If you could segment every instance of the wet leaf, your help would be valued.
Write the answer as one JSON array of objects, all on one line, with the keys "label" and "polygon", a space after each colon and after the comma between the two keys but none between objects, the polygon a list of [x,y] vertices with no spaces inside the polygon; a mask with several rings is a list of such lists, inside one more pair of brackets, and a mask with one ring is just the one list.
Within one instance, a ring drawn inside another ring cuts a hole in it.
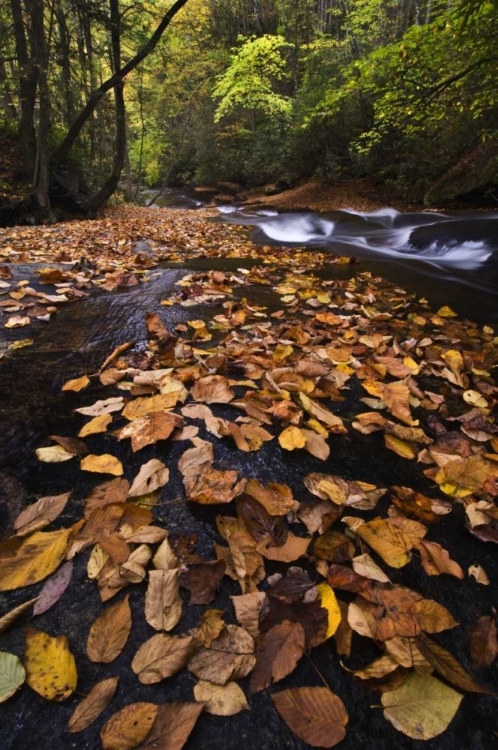
[{"label": "wet leaf", "polygon": [[262,505],[248,495],[243,495],[240,499],[238,505],[238,510],[244,521],[249,532],[257,543],[258,542],[265,540],[275,546],[280,546],[285,543],[288,535],[288,526],[282,516],[270,516]]},{"label": "wet leaf", "polygon": [[134,497],[148,494],[159,488],[164,486],[169,480],[169,470],[159,459],[152,459],[144,464],[135,478],[129,491],[129,496]]},{"label": "wet leaf", "polygon": [[341,621],[341,612],[333,590],[329,584],[325,582],[323,582],[316,587],[318,600],[322,608],[326,609],[328,617],[328,625],[326,634],[326,638],[332,637],[336,631]]},{"label": "wet leaf", "polygon": [[428,575],[439,575],[445,573],[453,576],[459,579],[463,579],[464,575],[463,571],[459,564],[449,558],[449,553],[440,545],[434,542],[429,542],[421,539],[418,548],[421,555],[421,562],[424,569]]},{"label": "wet leaf", "polygon": [[225,685],[217,685],[208,681],[200,680],[194,687],[194,696],[197,701],[204,704],[204,710],[208,713],[221,716],[231,716],[250,708],[242,690],[235,682],[230,682]]},{"label": "wet leaf", "polygon": [[348,721],[348,715],[341,699],[325,687],[301,687],[274,693],[271,697],[278,712],[289,727],[300,739],[314,747],[331,748],[338,744],[346,735],[345,727]]},{"label": "wet leaf", "polygon": [[229,503],[244,490],[245,480],[239,480],[237,471],[222,471],[215,469],[207,463],[201,466],[196,474],[189,474],[184,477],[183,481],[187,498],[190,501],[202,504],[218,504]]},{"label": "wet leaf", "polygon": [[117,458],[109,454],[102,454],[100,455],[89,455],[82,459],[80,466],[82,470],[97,473],[107,473],[116,476],[122,476],[124,472],[122,464]]},{"label": "wet leaf", "polygon": [[226,625],[225,629],[217,639],[213,641],[209,649],[201,647],[188,663],[188,669],[200,679],[207,680],[216,684],[223,685],[230,680],[235,680],[244,677],[251,672],[256,661],[254,653],[254,641],[247,631],[240,627],[233,625]]},{"label": "wet leaf", "polygon": [[149,581],[145,599],[145,616],[148,623],[157,630],[164,630],[168,631],[174,628],[181,618],[182,610],[182,602],[179,591],[179,569],[171,570],[153,570],[149,572]]},{"label": "wet leaf", "polygon": [[498,640],[496,623],[494,617],[488,616],[481,616],[472,627],[470,633],[470,648],[472,661],[475,666],[479,668],[490,666],[496,658],[498,654]]},{"label": "wet leaf", "polygon": [[153,684],[169,677],[183,669],[195,650],[195,640],[192,636],[180,637],[175,637],[162,634],[156,634],[143,644],[136,653],[131,665],[140,682],[144,684]]},{"label": "wet leaf", "polygon": [[63,636],[52,637],[48,634],[30,627],[26,627],[26,640],[25,665],[28,685],[44,698],[48,700],[61,701],[69,697],[76,688],[77,680],[77,674],[74,656],[69,649],[67,638]]},{"label": "wet leaf", "polygon": [[37,531],[27,538],[20,540],[8,540],[0,544],[0,591],[12,590],[37,583],[52,573],[59,565],[64,558],[68,549],[72,529],[61,529],[53,532],[45,532]]},{"label": "wet leaf", "polygon": [[4,702],[14,695],[24,682],[26,678],[26,672],[20,660],[16,655],[6,652],[0,651],[0,703]]},{"label": "wet leaf", "polygon": [[238,623],[255,639],[259,636],[259,620],[261,609],[266,598],[266,594],[257,590],[256,592],[230,597],[234,606],[235,614]]},{"label": "wet leaf", "polygon": [[66,563],[49,578],[45,583],[41,591],[33,609],[33,615],[37,616],[49,610],[53,605],[59,601],[69,584],[73,573],[73,564],[72,560]]},{"label": "wet leaf", "polygon": [[357,529],[357,534],[390,566],[396,568],[404,567],[411,559],[411,554],[410,550],[416,545],[417,539],[409,535],[392,523],[392,519],[383,519],[379,518],[364,524]]},{"label": "wet leaf", "polygon": [[228,381],[220,375],[209,375],[196,381],[190,392],[193,400],[208,403],[229,403],[234,397],[234,391],[228,387]]},{"label": "wet leaf", "polygon": [[268,630],[260,642],[256,654],[256,663],[251,675],[250,690],[251,694],[264,690],[274,682],[281,680],[293,671],[304,652],[305,646],[305,633],[302,626],[298,623],[289,621],[284,621]]},{"label": "wet leaf", "polygon": [[182,418],[175,414],[160,412],[156,412],[137,419],[131,422],[122,429],[119,434],[118,439],[122,440],[126,438],[131,438],[131,442],[133,453],[148,445],[154,444],[159,440],[165,440],[172,434],[175,429],[182,426],[183,422]]},{"label": "wet leaf", "polygon": [[355,547],[354,543],[350,537],[338,531],[327,531],[316,540],[313,550],[315,556],[321,559],[337,563],[341,563],[353,558],[355,553]]},{"label": "wet leaf", "polygon": [[290,488],[286,485],[271,483],[265,486],[258,481],[250,479],[247,483],[244,489],[245,494],[249,495],[259,502],[271,516],[283,516],[292,511],[296,510],[300,506],[294,499]]},{"label": "wet leaf", "polygon": [[93,417],[114,412],[119,411],[123,408],[124,402],[123,397],[112,397],[105,400],[99,400],[92,405],[87,407],[81,407],[75,410],[76,412],[84,415]]},{"label": "wet leaf", "polygon": [[82,427],[78,435],[80,437],[85,437],[92,434],[98,434],[107,431],[107,428],[112,421],[113,417],[109,414],[104,414],[95,417]]},{"label": "wet leaf", "polygon": [[311,541],[311,537],[299,537],[289,532],[284,543],[279,546],[273,546],[265,540],[260,541],[257,545],[257,550],[267,559],[282,562],[292,562],[305,555],[309,546]]},{"label": "wet leaf", "polygon": [[111,677],[97,683],[90,692],[76,707],[68,722],[68,731],[72,733],[76,733],[84,730],[106,709],[116,691],[118,683],[118,677]]},{"label": "wet leaf", "polygon": [[151,732],[141,750],[181,750],[186,742],[197,721],[199,715],[204,707],[204,703],[171,703],[158,706],[157,717]]},{"label": "wet leaf", "polygon": [[462,699],[461,695],[432,676],[419,674],[415,672],[409,675],[402,686],[394,690],[384,692],[381,698],[384,709],[384,715],[399,731],[415,740],[428,740],[444,732],[454,717],[460,705]]},{"label": "wet leaf", "polygon": [[92,623],[88,637],[86,647],[88,657],[92,662],[101,663],[110,663],[121,653],[128,639],[131,630],[132,622],[131,611],[127,596],[110,606]]},{"label": "wet leaf", "polygon": [[148,736],[154,724],[159,709],[155,704],[142,702],[130,704],[111,716],[100,732],[103,750],[133,750]]},{"label": "wet leaf", "polygon": [[42,529],[58,517],[64,508],[71,493],[65,493],[57,496],[49,496],[41,498],[37,501],[29,506],[23,511],[19,515],[15,520],[13,526],[18,536],[23,536],[36,530]]}]

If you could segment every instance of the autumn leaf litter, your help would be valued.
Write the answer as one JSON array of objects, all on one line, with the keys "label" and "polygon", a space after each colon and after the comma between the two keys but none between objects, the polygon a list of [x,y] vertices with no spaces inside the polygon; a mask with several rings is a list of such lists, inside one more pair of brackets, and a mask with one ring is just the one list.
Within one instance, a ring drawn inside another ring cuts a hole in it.
[{"label": "autumn leaf litter", "polygon": [[[348,259],[296,250],[256,248],[232,227],[221,230],[201,216],[172,211],[168,227],[160,216],[146,228],[155,251],[149,256],[133,256],[133,243],[144,236],[143,210],[74,227],[73,244],[56,249],[58,228],[46,228],[33,252],[34,229],[10,229],[1,251],[4,261],[87,259],[68,271],[42,270],[39,281],[54,285],[54,294],[41,293],[22,283],[5,288],[1,304],[9,327],[52,314],[59,304],[82,297],[93,284],[109,290],[147,282],[148,272],[159,260],[181,263],[194,256],[250,259],[255,265],[235,271],[199,271],[182,276],[177,292],[163,300],[164,313],[146,316],[147,347],[123,341],[95,373],[82,373],[61,388],[88,398],[77,410],[86,420],[75,436],[52,436],[35,451],[37,460],[54,464],[69,461],[97,477],[94,488],[84,500],[80,519],[69,528],[46,530],[77,494],[40,498],[13,521],[16,535],[0,543],[0,591],[14,591],[38,582],[37,597],[0,618],[0,629],[19,626],[33,602],[36,614],[62,605],[74,558],[84,558],[88,577],[98,589],[103,608],[86,635],[86,656],[93,662],[111,664],[123,650],[133,624],[128,593],[138,591],[150,635],[136,651],[130,667],[143,685],[161,682],[185,670],[195,678],[191,703],[133,703],[112,714],[100,729],[102,748],[183,747],[203,710],[226,718],[249,708],[251,695],[270,689],[275,708],[293,732],[308,745],[331,748],[348,732],[348,707],[319,676],[317,685],[282,690],[277,684],[325,642],[345,667],[363,636],[374,644],[378,656],[350,677],[379,693],[385,719],[410,738],[428,740],[447,730],[466,692],[490,692],[480,678],[469,673],[437,636],[459,627],[448,608],[405,585],[398,571],[418,566],[428,576],[473,577],[477,585],[491,585],[484,567],[461,568],[458,552],[431,540],[431,529],[456,513],[473,536],[487,544],[498,541],[498,430],[494,424],[496,345],[493,329],[464,326],[449,307],[433,313],[425,302],[406,304],[406,293],[363,271],[344,281],[320,278],[317,269]],[[45,699],[60,702],[75,694],[78,666],[63,632],[54,637],[29,625],[24,654],[0,653],[0,701],[11,699],[25,682]],[[434,489],[428,495],[406,486],[380,487],[329,471],[326,464],[338,441],[381,433],[387,462],[391,453],[417,464]],[[158,503],[167,501],[171,475],[181,475],[184,502],[211,507],[217,536],[210,559],[197,556],[194,542],[171,537],[153,512]],[[281,483],[259,481],[256,462],[248,475],[217,460],[221,443],[243,453],[256,453],[266,445],[299,461],[308,454],[323,468],[305,475],[300,493]],[[67,731],[82,732],[111,704],[120,675],[96,682],[85,699],[76,701]],[[498,651],[494,611],[475,618],[468,647],[476,671],[492,664]],[[156,447],[158,453],[134,473],[112,451],[121,443],[120,457]],[[231,611],[217,609],[217,593],[229,577],[239,589]],[[281,302],[274,310],[250,300],[252,290],[269,287]],[[170,329],[168,307],[192,308],[192,317]],[[181,628],[186,607],[202,607],[196,628]],[[184,448],[177,465],[167,464],[168,446],[179,442]],[[110,452],[93,452],[102,435]],[[90,394],[104,388],[109,394],[92,402]],[[11,270],[6,262],[0,275],[7,285]],[[246,695],[237,682],[248,676]],[[116,241],[116,228],[127,237]]]}]

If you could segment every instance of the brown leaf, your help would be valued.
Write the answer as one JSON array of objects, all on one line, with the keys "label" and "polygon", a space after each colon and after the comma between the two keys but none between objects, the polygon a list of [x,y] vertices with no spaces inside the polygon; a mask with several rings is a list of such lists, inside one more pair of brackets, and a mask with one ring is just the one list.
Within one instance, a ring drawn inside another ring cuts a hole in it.
[{"label": "brown leaf", "polygon": [[128,600],[128,595],[120,601],[108,607],[92,624],[87,641],[87,655],[91,661],[99,663],[110,663],[121,653],[128,639],[131,630],[132,620],[131,611]]},{"label": "brown leaf", "polygon": [[338,505],[346,505],[365,510],[369,510],[374,508],[380,498],[385,494],[386,490],[377,488],[373,485],[358,481],[348,481],[338,476],[316,473],[312,473],[305,477],[304,483],[310,492],[324,500],[329,500]]},{"label": "brown leaf", "polygon": [[430,498],[409,488],[405,487],[394,486],[392,489],[395,493],[392,498],[394,506],[405,514],[410,515],[414,515],[420,520],[425,523],[432,524],[439,522],[440,518],[432,509],[432,502]]},{"label": "brown leaf", "polygon": [[303,628],[298,622],[284,621],[270,629],[260,641],[256,655],[256,663],[251,676],[250,689],[251,694],[258,692],[270,686],[272,682],[276,682],[282,679],[293,671],[304,652],[305,644],[305,633]]},{"label": "brown leaf", "polygon": [[55,572],[45,583],[41,591],[33,609],[33,615],[37,616],[47,611],[61,598],[70,582],[73,571],[73,563],[71,559]]},{"label": "brown leaf", "polygon": [[488,616],[481,616],[472,627],[470,633],[470,649],[472,661],[475,666],[479,668],[490,666],[496,658],[498,654],[498,646],[497,629],[494,617]]},{"label": "brown leaf", "polygon": [[353,558],[355,554],[355,547],[354,543],[350,537],[338,531],[328,531],[317,539],[314,545],[313,552],[315,556],[321,559],[336,563],[342,563]]},{"label": "brown leaf", "polygon": [[190,392],[193,400],[208,403],[229,403],[234,397],[235,393],[229,388],[227,379],[219,375],[209,375],[196,381]]},{"label": "brown leaf", "polygon": [[204,710],[208,713],[221,716],[231,716],[236,714],[243,710],[250,709],[242,689],[234,682],[230,682],[223,686],[214,684],[208,681],[200,680],[194,687],[194,696],[197,701],[204,703]]},{"label": "brown leaf", "polygon": [[478,684],[474,678],[469,674],[465,670],[453,655],[436,642],[432,640],[422,632],[415,640],[417,647],[422,654],[437,672],[449,682],[457,687],[468,692],[489,693],[488,689]]},{"label": "brown leaf", "polygon": [[256,591],[256,592],[230,597],[234,606],[236,619],[239,624],[255,639],[259,636],[259,618],[266,596],[265,592]]},{"label": "brown leaf", "polygon": [[131,442],[133,453],[148,445],[154,444],[159,440],[164,440],[168,438],[176,428],[180,427],[184,424],[182,418],[175,414],[164,412],[156,412],[135,420],[131,422],[122,429],[119,434],[118,439],[122,440],[126,438],[131,438]]},{"label": "brown leaf", "polygon": [[154,570],[149,572],[149,581],[145,601],[145,616],[148,623],[157,630],[164,630],[168,631],[174,628],[181,618],[182,608],[182,602],[179,591],[179,569],[171,570]]},{"label": "brown leaf", "polygon": [[4,632],[14,624],[17,620],[20,617],[31,608],[32,605],[37,601],[37,597],[24,602],[8,612],[0,618],[0,635]]},{"label": "brown leaf", "polygon": [[180,637],[175,637],[162,634],[156,634],[143,644],[136,653],[132,663],[132,669],[141,683],[146,684],[156,683],[175,674],[185,666],[195,650],[195,641],[192,636]]},{"label": "brown leaf", "polygon": [[179,580],[181,586],[190,591],[190,598],[189,605],[200,604],[210,604],[215,597],[220,584],[226,570],[226,563],[221,560],[210,562],[206,562],[189,565],[187,571],[182,573]]},{"label": "brown leaf", "polygon": [[327,581],[332,587],[342,589],[356,593],[360,593],[365,590],[369,589],[372,585],[371,581],[365,579],[364,577],[348,567],[336,564],[332,564],[329,569],[327,575]]},{"label": "brown leaf", "polygon": [[276,693],[271,696],[277,710],[288,726],[300,739],[314,747],[330,748],[336,745],[344,738],[346,733],[345,728],[349,718],[343,703],[339,697],[326,688],[322,687],[302,687],[291,689]]},{"label": "brown leaf", "polygon": [[76,707],[68,722],[68,731],[72,733],[76,733],[84,730],[104,711],[114,695],[116,691],[118,683],[118,677],[111,677],[97,683],[90,692]]},{"label": "brown leaf", "polygon": [[110,505],[124,502],[128,499],[129,485],[127,480],[118,477],[98,485],[91,490],[90,495],[86,498],[84,512],[84,516],[88,519],[95,509]]},{"label": "brown leaf", "polygon": [[274,483],[270,483],[266,487],[256,480],[251,479],[247,483],[244,490],[245,494],[249,495],[260,503],[271,516],[283,516],[290,512],[298,509],[299,505],[292,496],[292,492],[288,486]]},{"label": "brown leaf", "polygon": [[169,393],[162,393],[149,397],[144,397],[136,398],[128,402],[122,411],[122,415],[127,419],[133,421],[158,412],[164,412],[175,406],[181,394],[181,391],[173,391]]},{"label": "brown leaf", "polygon": [[142,746],[142,750],[181,750],[186,742],[196,723],[199,715],[204,707],[204,703],[170,703],[158,706],[157,717],[151,732]]},{"label": "brown leaf", "polygon": [[236,471],[220,471],[207,464],[203,464],[199,469],[196,474],[187,474],[183,479],[187,500],[202,504],[218,504],[229,503],[244,490],[245,480],[238,481],[238,475]]},{"label": "brown leaf", "polygon": [[225,614],[222,610],[209,609],[205,611],[202,616],[201,621],[195,633],[195,637],[196,643],[201,644],[208,649],[211,645],[212,641],[217,639],[225,625],[223,618]]},{"label": "brown leaf", "polygon": [[89,377],[85,375],[79,378],[66,381],[62,387],[62,391],[71,391],[78,392],[82,390],[88,386],[90,382]]},{"label": "brown leaf", "polygon": [[100,455],[86,455],[81,461],[80,466],[81,470],[98,473],[108,473],[117,476],[122,476],[124,472],[122,464],[118,459],[110,454],[102,454]]},{"label": "brown leaf", "polygon": [[50,435],[49,438],[64,448],[64,450],[71,454],[80,456],[84,456],[88,454],[88,449],[84,443],[76,438],[72,437],[66,437],[54,435]]},{"label": "brown leaf", "polygon": [[203,464],[212,464],[214,460],[214,448],[212,443],[205,441],[198,441],[198,444],[184,452],[178,462],[178,468],[180,472],[184,477],[191,474],[196,474]]},{"label": "brown leaf", "polygon": [[266,540],[275,546],[282,546],[286,541],[288,534],[288,527],[284,519],[280,516],[270,516],[262,505],[251,497],[243,494],[238,502],[238,510],[244,521],[249,532],[257,542]]},{"label": "brown leaf", "polygon": [[433,667],[422,654],[417,646],[416,638],[407,638],[399,636],[385,641],[384,645],[389,655],[401,666],[405,668],[412,668],[422,674],[431,674],[433,671]]},{"label": "brown leaf", "polygon": [[305,632],[306,638],[306,649],[319,645],[326,640],[328,627],[328,613],[318,600],[307,602],[300,601],[286,602],[270,596],[267,604],[262,611],[260,617],[260,627],[261,633],[265,633],[275,625],[287,620],[301,624]]},{"label": "brown leaf", "polygon": [[421,562],[424,569],[428,575],[439,575],[445,573],[453,576],[459,579],[463,579],[464,575],[463,571],[459,564],[449,558],[449,553],[440,545],[434,542],[429,542],[425,540],[420,540],[418,548],[421,555]]},{"label": "brown leaf", "polygon": [[234,625],[226,625],[225,629],[217,639],[212,642],[210,650],[203,647],[189,660],[188,669],[199,678],[218,684],[224,685],[230,680],[235,680],[246,676],[253,668],[256,660],[254,654],[254,641],[248,632],[242,628]]},{"label": "brown leaf", "polygon": [[140,702],[130,704],[111,716],[100,732],[103,750],[134,750],[149,734],[155,721],[159,706],[151,703]]},{"label": "brown leaf", "polygon": [[267,559],[282,562],[292,562],[305,555],[311,541],[311,537],[300,537],[289,532],[286,539],[285,543],[279,546],[272,546],[265,540],[260,541],[257,545],[256,549]]},{"label": "brown leaf", "polygon": [[65,493],[60,495],[43,497],[23,510],[15,520],[13,525],[18,536],[24,536],[32,532],[43,528],[57,518],[63,510],[69,498],[70,493]]}]

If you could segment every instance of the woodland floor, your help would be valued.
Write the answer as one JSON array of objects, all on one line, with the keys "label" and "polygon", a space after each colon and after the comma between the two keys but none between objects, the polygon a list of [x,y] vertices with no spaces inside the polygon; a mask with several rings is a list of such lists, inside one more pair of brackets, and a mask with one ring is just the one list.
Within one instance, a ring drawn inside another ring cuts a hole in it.
[{"label": "woodland floor", "polygon": [[[337,745],[344,750],[494,748],[498,740],[496,662],[498,429],[495,425],[497,338],[491,328],[461,321],[449,307],[436,309],[344,258],[304,249],[254,246],[242,228],[214,221],[216,212],[120,207],[93,221],[0,230],[0,376],[0,524],[0,692],[3,745],[10,750],[36,750],[156,748],[296,750]],[[292,208],[321,209],[303,189]],[[351,204],[366,212],[379,207],[375,201]],[[264,200],[281,207],[278,195]]]}]

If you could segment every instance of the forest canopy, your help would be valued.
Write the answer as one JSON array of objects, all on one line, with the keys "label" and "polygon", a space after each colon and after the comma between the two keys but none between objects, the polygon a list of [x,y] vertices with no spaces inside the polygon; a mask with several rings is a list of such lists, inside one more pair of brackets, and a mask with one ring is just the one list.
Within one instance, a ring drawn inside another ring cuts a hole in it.
[{"label": "forest canopy", "polygon": [[[244,185],[287,183],[317,175],[339,180],[367,176],[414,200],[440,201],[481,188],[491,196],[498,181],[497,5],[485,0],[354,0],[254,0],[191,0],[134,2],[122,0],[4,0],[0,5],[0,75],[1,139],[15,141],[19,149],[24,192],[41,211],[69,198],[83,209],[97,209],[121,186],[132,199],[141,186],[233,182]],[[9,194],[4,180],[0,193]]]}]

